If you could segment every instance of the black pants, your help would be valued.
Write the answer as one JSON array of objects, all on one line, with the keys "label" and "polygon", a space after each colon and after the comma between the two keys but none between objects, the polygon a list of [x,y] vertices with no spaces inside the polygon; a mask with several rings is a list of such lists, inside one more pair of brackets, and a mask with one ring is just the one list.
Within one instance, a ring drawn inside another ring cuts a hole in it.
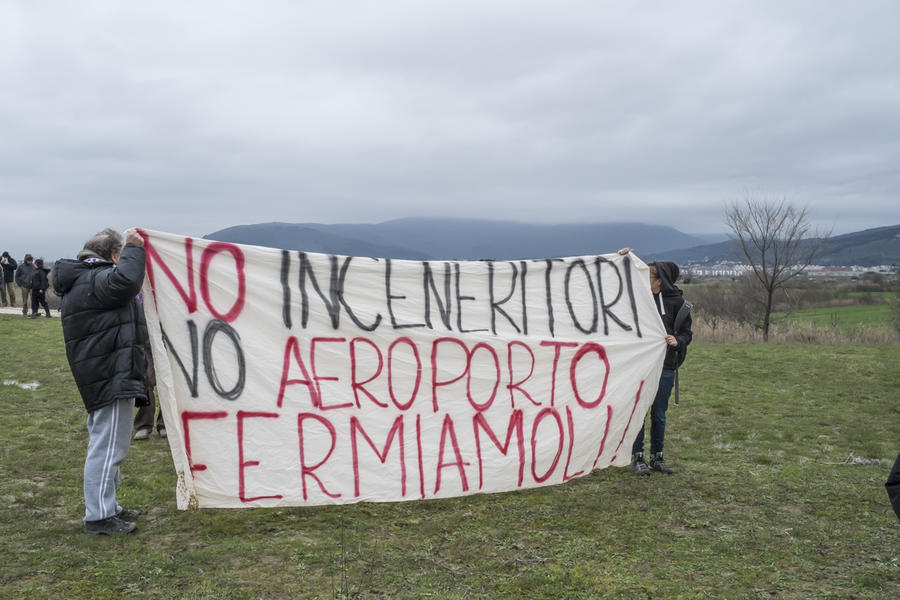
[{"label": "black pants", "polygon": [[51,316],[48,304],[45,295],[45,290],[32,289],[32,314],[37,315],[39,304],[45,310],[47,318]]},{"label": "black pants", "polygon": [[899,519],[900,517],[900,454],[899,452],[892,470],[885,485],[894,510]]},{"label": "black pants", "polygon": [[165,429],[163,414],[161,410],[157,413],[155,397],[152,388],[148,395],[149,405],[139,407],[136,413],[134,421],[134,427],[135,431],[142,429],[147,429],[152,430],[154,426],[154,415],[156,418],[156,428],[158,433],[160,429]]}]

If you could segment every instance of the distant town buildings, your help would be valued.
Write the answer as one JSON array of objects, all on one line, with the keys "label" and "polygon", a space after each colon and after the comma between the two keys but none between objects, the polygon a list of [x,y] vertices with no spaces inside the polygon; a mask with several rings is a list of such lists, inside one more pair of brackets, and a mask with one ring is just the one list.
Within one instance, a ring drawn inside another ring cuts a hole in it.
[{"label": "distant town buildings", "polygon": [[[813,278],[859,278],[868,273],[873,273],[885,276],[897,276],[900,272],[900,268],[896,265],[883,265],[867,267],[855,265],[851,266],[834,266],[810,265],[805,268],[803,275]],[[738,277],[752,270],[752,266],[732,261],[723,261],[711,265],[701,264],[687,264],[684,270],[695,277]]]},{"label": "distant town buildings", "polygon": [[896,275],[899,268],[895,265],[883,265],[867,267],[859,266],[830,266],[810,265],[805,269],[805,274],[810,277],[860,277],[868,273],[876,273],[882,275]]},{"label": "distant town buildings", "polygon": [[696,277],[739,277],[748,271],[752,270],[751,266],[731,261],[724,261],[710,265],[687,265],[686,270]]}]

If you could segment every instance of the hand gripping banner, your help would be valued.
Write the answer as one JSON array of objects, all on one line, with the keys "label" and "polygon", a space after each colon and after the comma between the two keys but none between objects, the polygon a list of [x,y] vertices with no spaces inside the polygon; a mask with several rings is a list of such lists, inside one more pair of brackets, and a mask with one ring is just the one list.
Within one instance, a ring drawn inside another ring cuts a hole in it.
[{"label": "hand gripping banner", "polygon": [[157,376],[158,390],[176,470],[178,507],[266,507],[411,500],[499,492],[561,483],[595,469],[630,464],[630,448],[656,392],[665,352],[664,330],[649,291],[647,266],[633,255],[605,255],[516,261],[413,261],[329,255],[239,245],[143,230],[147,260],[143,297]]}]

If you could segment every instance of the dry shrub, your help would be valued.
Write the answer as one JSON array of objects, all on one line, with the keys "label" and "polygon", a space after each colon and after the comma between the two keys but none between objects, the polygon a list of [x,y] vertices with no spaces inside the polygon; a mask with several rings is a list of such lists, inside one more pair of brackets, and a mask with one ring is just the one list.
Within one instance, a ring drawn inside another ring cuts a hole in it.
[{"label": "dry shrub", "polygon": [[[829,326],[820,326],[810,323],[796,323],[788,322],[773,326],[770,330],[769,341],[776,343],[845,344],[872,345],[900,344],[900,332],[885,328],[860,327],[851,332],[845,332],[838,328]],[[731,321],[719,321],[714,329],[702,319],[695,319],[692,328],[695,340],[709,342],[763,342],[762,331],[756,327]]]}]

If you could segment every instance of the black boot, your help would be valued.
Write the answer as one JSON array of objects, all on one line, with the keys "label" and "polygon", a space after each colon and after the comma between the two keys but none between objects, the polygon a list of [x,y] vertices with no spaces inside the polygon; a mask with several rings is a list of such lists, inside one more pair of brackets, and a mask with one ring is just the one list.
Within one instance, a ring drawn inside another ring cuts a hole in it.
[{"label": "black boot", "polygon": [[84,532],[91,534],[108,535],[125,534],[133,532],[136,528],[136,524],[121,519],[117,516],[113,516],[102,520],[94,521],[86,521],[84,524]]},{"label": "black boot", "polygon": [[654,453],[651,457],[649,465],[650,468],[657,471],[668,474],[674,474],[674,472],[664,461],[662,452],[657,452],[659,453]]},{"label": "black boot", "polygon": [[635,475],[641,476],[645,475],[649,476],[651,473],[650,469],[647,464],[644,460],[642,452],[633,454],[632,463],[632,469]]}]

